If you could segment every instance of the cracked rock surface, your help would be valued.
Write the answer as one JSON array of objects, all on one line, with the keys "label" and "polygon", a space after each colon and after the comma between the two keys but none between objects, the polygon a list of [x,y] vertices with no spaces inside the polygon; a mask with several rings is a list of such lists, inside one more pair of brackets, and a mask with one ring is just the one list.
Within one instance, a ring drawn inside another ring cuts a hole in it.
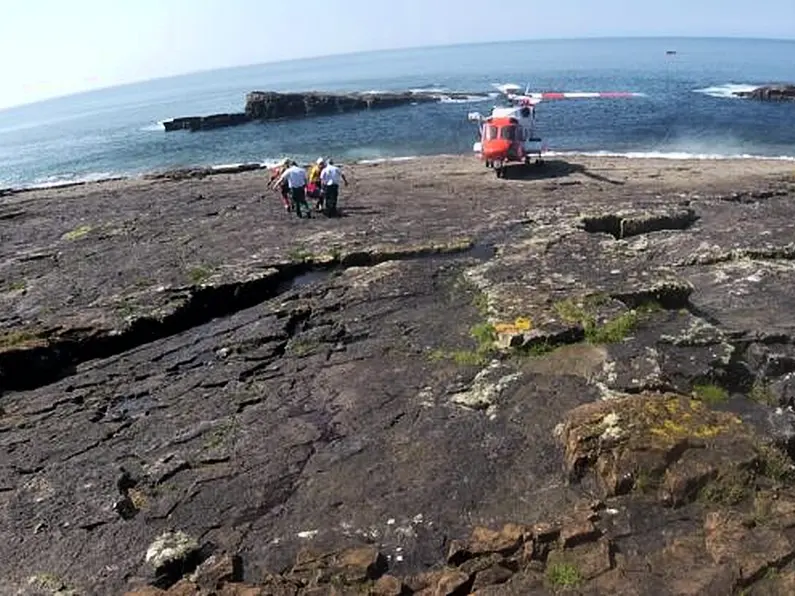
[{"label": "cracked rock surface", "polygon": [[0,344],[0,572],[10,593],[138,594],[546,594],[564,589],[597,594],[775,593],[793,585],[795,509],[789,456],[795,443],[795,303],[791,301],[795,188],[783,163],[669,162],[592,159],[498,179],[467,158],[437,159],[353,167],[341,203],[345,218],[301,221],[283,212],[259,171],[199,178],[120,181],[10,194],[0,202],[2,234]]}]

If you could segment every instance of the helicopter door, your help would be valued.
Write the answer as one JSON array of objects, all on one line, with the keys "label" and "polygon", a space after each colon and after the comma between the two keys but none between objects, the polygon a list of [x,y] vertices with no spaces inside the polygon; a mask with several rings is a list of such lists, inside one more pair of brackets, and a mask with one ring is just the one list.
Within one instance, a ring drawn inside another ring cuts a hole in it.
[{"label": "helicopter door", "polygon": [[508,155],[509,159],[515,159],[523,153],[519,134],[520,130],[516,124],[504,125],[500,130],[500,139],[507,141],[510,143],[508,150]]}]

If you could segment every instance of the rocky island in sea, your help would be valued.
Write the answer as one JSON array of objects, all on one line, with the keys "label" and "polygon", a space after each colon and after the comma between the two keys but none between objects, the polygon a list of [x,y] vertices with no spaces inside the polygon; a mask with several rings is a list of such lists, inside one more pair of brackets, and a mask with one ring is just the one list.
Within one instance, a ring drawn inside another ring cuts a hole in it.
[{"label": "rocky island in sea", "polygon": [[356,111],[397,107],[412,104],[437,102],[444,98],[457,99],[489,96],[482,93],[446,93],[410,91],[400,92],[372,92],[339,94],[324,92],[304,92],[288,93],[255,91],[247,94],[244,112],[215,114],[204,116],[179,117],[162,122],[165,131],[187,130],[194,131],[207,130],[244,124],[249,122],[301,118],[309,116],[329,115]]},{"label": "rocky island in sea", "polygon": [[795,85],[789,84],[778,84],[776,85],[767,85],[758,87],[749,91],[737,91],[733,94],[740,97],[765,101],[795,101]]},{"label": "rocky island in sea", "polygon": [[341,219],[299,220],[284,212],[263,171],[199,172],[9,193],[0,202],[3,313],[0,322],[0,501],[2,508],[0,567],[4,592],[14,594],[313,594],[687,594],[792,593],[795,582],[795,493],[792,464],[795,338],[792,163],[760,160],[687,161],[574,158],[498,179],[471,157],[443,157],[347,167]]}]

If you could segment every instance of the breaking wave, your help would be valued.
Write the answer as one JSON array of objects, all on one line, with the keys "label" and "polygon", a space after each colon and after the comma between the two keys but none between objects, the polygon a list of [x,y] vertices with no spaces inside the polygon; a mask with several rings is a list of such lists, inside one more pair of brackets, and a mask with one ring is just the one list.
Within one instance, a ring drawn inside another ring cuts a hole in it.
[{"label": "breaking wave", "polygon": [[161,120],[156,123],[149,124],[140,128],[141,131],[148,132],[153,132],[157,131],[161,132],[165,130],[164,124],[165,120]]},{"label": "breaking wave", "polygon": [[735,93],[742,92],[750,92],[760,86],[758,85],[729,83],[729,84],[714,86],[694,90],[694,92],[704,94],[712,97],[723,98],[739,99]]},{"label": "breaking wave", "polygon": [[39,189],[56,188],[64,186],[109,180],[119,179],[125,177],[121,174],[108,172],[98,172],[81,175],[72,175],[50,176],[34,180],[31,184],[20,186],[17,188],[34,189]]},{"label": "breaking wave", "polygon": [[634,159],[656,159],[679,160],[732,160],[736,159],[757,160],[790,161],[795,162],[795,156],[782,155],[776,156],[769,156],[754,154],[726,154],[681,152],[673,151],[669,152],[661,151],[634,152],[586,151],[550,151],[543,155],[548,156],[557,156],[561,157],[570,156],[609,157],[620,157]]},{"label": "breaking wave", "polygon": [[411,93],[437,93],[442,94],[451,92],[450,90],[443,87],[437,86],[429,86],[425,87],[414,88],[407,90]]},{"label": "breaking wave", "polygon": [[375,164],[393,162],[400,162],[416,160],[422,158],[419,156],[401,156],[399,157],[385,157],[381,158],[365,159],[358,160],[354,163],[361,164]]},{"label": "breaking wave", "polygon": [[479,103],[493,99],[497,94],[489,94],[487,95],[469,95],[465,97],[452,97],[445,95],[440,95],[439,103],[448,104],[456,104]]}]

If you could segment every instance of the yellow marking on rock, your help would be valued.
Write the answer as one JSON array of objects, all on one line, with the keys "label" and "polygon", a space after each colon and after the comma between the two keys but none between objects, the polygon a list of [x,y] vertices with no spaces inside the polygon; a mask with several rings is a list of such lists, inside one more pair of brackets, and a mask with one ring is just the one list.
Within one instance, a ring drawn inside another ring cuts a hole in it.
[{"label": "yellow marking on rock", "polygon": [[512,322],[499,322],[493,325],[495,330],[498,334],[517,334],[525,332],[532,328],[532,323],[530,319],[525,317],[518,317]]}]

